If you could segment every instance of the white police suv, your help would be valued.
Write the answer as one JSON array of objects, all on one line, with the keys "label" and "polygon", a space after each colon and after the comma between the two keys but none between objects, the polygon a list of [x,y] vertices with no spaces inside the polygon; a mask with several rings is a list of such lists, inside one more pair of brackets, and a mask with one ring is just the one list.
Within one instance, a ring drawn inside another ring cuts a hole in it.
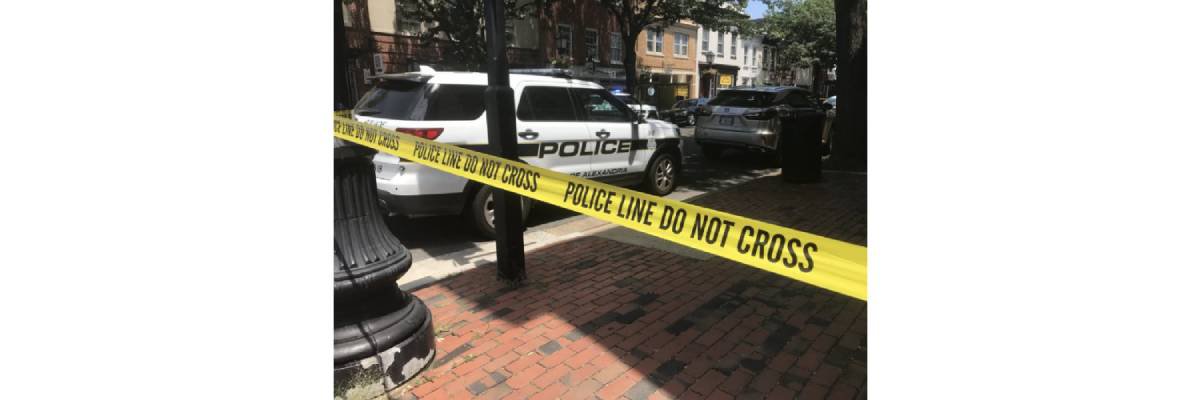
[{"label": "white police suv", "polygon": [[[624,186],[640,185],[651,194],[664,195],[674,190],[680,172],[682,144],[677,126],[664,121],[641,118],[624,103],[596,83],[556,76],[511,74],[510,79],[516,102],[516,131],[520,159],[529,164],[573,175]],[[484,102],[487,74],[471,72],[438,72],[423,66],[421,72],[382,75],[353,109],[354,119],[419,137],[486,152],[488,140]],[[492,188],[387,154],[378,153],[374,158],[379,195],[389,213],[413,217],[462,214],[483,236],[494,237]],[[523,201],[523,218],[528,216],[531,200]]]}]

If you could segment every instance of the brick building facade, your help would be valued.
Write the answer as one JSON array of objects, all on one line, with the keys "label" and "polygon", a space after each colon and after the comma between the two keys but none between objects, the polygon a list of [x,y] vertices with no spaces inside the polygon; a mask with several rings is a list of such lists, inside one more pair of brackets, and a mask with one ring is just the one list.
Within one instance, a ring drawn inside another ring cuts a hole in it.
[{"label": "brick building facade", "polygon": [[698,25],[686,20],[667,27],[649,27],[639,34],[636,52],[638,59],[639,78],[640,86],[636,95],[641,100],[663,109],[669,108],[678,100],[695,97],[699,90],[696,76],[698,37]]},{"label": "brick building facade", "polygon": [[[511,68],[568,68],[576,78],[597,82],[611,89],[632,92],[642,100],[662,108],[668,108],[679,98],[693,98],[700,93],[697,66],[699,44],[698,25],[685,21],[664,28],[648,29],[640,33],[635,43],[640,87],[636,90],[625,89],[624,50],[617,21],[597,0],[581,0],[556,3],[523,20],[506,21],[509,47],[507,57]],[[406,12],[393,0],[352,0],[343,4],[348,46],[352,55],[341,61],[347,64],[347,79],[354,88],[352,98],[358,98],[367,89],[370,76],[415,70],[418,65],[428,65],[440,70],[466,70],[448,55],[453,43],[438,38],[425,45],[419,36],[429,28],[419,21],[405,18]]]}]

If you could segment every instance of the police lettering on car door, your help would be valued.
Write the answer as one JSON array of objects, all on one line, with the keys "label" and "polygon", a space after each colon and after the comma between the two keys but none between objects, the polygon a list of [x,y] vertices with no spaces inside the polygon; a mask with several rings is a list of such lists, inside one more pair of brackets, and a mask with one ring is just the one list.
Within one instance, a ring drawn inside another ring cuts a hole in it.
[{"label": "police lettering on car door", "polygon": [[[590,156],[596,154],[609,154],[628,153],[634,149],[635,140],[617,140],[613,141],[595,140],[587,141],[558,141],[554,142],[550,141],[540,143],[537,154],[537,158],[543,158],[548,155],[552,156],[556,155],[560,157]],[[645,142],[645,140],[640,140],[640,142]]]}]

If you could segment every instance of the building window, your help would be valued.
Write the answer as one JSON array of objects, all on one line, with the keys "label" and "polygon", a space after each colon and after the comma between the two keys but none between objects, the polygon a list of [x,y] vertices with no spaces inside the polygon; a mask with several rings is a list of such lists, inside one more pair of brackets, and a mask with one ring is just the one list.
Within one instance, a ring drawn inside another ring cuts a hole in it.
[{"label": "building window", "polygon": [[556,48],[557,50],[556,55],[559,57],[571,57],[572,39],[572,27],[569,25],[558,25],[556,40]]},{"label": "building window", "polygon": [[731,59],[737,59],[737,34],[732,32],[731,37],[730,47]]},{"label": "building window", "polygon": [[717,57],[723,57],[725,53],[725,42],[724,38],[725,38],[724,32],[718,32],[717,45]]},{"label": "building window", "polygon": [[674,55],[679,56],[686,57],[688,54],[689,39],[689,35],[682,33],[676,32],[674,35]]},{"label": "building window", "polygon": [[599,45],[598,32],[592,29],[587,29],[585,32],[585,38],[586,54],[589,60],[599,62],[600,60],[598,50]]},{"label": "building window", "polygon": [[622,63],[623,53],[623,43],[622,38],[618,32],[614,32],[610,34],[610,62],[613,64],[618,64]]},{"label": "building window", "polygon": [[659,30],[648,30],[647,33],[647,52],[652,53],[662,53],[663,47],[664,35],[663,31]]},{"label": "building window", "polygon": [[707,52],[709,51],[709,45],[711,33],[709,30],[704,30],[703,36],[702,39],[702,51]]},{"label": "building window", "polygon": [[749,56],[750,52],[749,50],[749,46],[743,46],[743,55],[745,56],[743,60],[744,64],[745,65],[749,65]]},{"label": "building window", "polygon": [[516,38],[514,21],[509,20],[505,22],[505,35],[506,47],[515,47]]},{"label": "building window", "polygon": [[752,59],[751,63],[756,66],[759,65],[758,62],[758,55],[757,48],[754,48],[751,50],[752,54],[751,59]]},{"label": "building window", "polygon": [[421,25],[419,20],[406,18],[403,16],[409,16],[417,14],[416,6],[411,4],[401,2],[403,3],[398,3],[400,17],[398,23],[399,34],[412,36],[421,33]]}]

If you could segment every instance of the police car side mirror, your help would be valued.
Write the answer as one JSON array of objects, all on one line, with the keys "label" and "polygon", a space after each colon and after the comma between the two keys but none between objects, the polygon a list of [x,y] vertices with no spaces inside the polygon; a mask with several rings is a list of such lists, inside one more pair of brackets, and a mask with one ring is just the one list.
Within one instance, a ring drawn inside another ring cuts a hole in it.
[{"label": "police car side mirror", "polygon": [[635,113],[636,117],[635,122],[639,124],[643,124],[647,122],[646,119],[645,115],[641,113]]}]

